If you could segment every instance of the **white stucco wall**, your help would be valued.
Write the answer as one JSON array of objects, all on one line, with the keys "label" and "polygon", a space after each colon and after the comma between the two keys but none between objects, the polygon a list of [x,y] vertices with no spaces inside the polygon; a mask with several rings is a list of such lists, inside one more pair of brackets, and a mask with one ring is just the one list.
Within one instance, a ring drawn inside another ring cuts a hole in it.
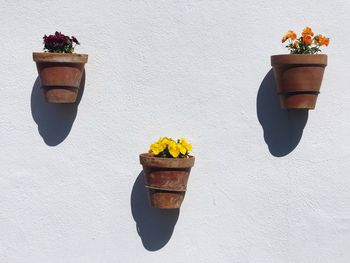
[{"label": "white stucco wall", "polygon": [[[1,41],[0,64],[0,150],[0,262],[22,263],[149,262],[215,262],[304,263],[317,262],[350,263],[350,136],[349,49],[349,22],[350,2],[346,0],[322,1],[222,1],[205,0],[163,1],[56,1],[42,0],[10,1],[0,0],[0,29]],[[270,71],[270,55],[287,53],[279,39],[289,28],[298,31],[307,25],[331,38],[331,44],[325,51],[329,58],[316,110],[308,113],[287,113],[279,108]],[[147,151],[149,144],[160,136],[185,137],[193,144],[196,163],[192,171],[185,200],[180,211],[159,211],[148,208],[140,174],[138,154]],[[41,37],[56,30],[78,37],[82,44],[76,51],[89,54],[83,96],[78,107],[45,104],[38,86],[36,66],[32,59],[32,52],[42,50]]]}]

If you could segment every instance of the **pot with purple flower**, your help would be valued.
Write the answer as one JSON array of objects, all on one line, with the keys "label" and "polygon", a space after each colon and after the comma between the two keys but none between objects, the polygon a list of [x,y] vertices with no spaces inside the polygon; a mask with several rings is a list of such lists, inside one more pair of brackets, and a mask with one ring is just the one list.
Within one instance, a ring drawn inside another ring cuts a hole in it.
[{"label": "pot with purple flower", "polygon": [[88,54],[78,54],[73,52],[76,45],[80,45],[79,41],[74,36],[70,37],[59,32],[55,32],[55,35],[43,36],[44,52],[33,52],[33,59],[36,63],[39,76],[44,93],[46,101],[52,103],[74,103],[77,97],[80,84],[84,70],[84,66],[88,59]]}]

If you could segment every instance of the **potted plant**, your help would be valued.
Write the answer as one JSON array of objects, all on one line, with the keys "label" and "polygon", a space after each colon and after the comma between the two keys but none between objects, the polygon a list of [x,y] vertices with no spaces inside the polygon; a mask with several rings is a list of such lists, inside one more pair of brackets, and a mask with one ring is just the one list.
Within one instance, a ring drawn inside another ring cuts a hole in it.
[{"label": "potted plant", "polygon": [[170,138],[164,137],[151,145],[148,153],[140,154],[140,162],[143,167],[143,171],[145,178],[145,186],[148,190],[150,199],[150,203],[152,207],[166,209],[171,209],[180,207],[185,195],[188,178],[192,167],[194,166],[195,157],[188,154],[192,149],[192,145],[188,143],[186,139],[182,138],[176,141]]},{"label": "potted plant", "polygon": [[271,65],[272,65],[277,86],[277,90],[282,108],[287,109],[314,109],[319,92],[325,68],[327,64],[327,55],[323,54],[316,54],[321,51],[320,46],[328,46],[330,39],[320,34],[315,35],[310,27],[304,28],[300,37],[298,38],[295,32],[290,30],[282,37],[282,44],[288,40],[288,44],[286,47],[290,50],[290,54],[282,55],[277,55],[271,56]]},{"label": "potted plant", "polygon": [[36,63],[39,76],[44,93],[46,101],[52,103],[74,103],[76,100],[84,69],[84,64],[87,63],[88,58],[88,54],[79,54],[73,53],[76,45],[80,45],[79,41],[74,36],[70,37],[56,31],[55,34],[43,37],[44,48],[44,52],[33,52],[33,59]]}]

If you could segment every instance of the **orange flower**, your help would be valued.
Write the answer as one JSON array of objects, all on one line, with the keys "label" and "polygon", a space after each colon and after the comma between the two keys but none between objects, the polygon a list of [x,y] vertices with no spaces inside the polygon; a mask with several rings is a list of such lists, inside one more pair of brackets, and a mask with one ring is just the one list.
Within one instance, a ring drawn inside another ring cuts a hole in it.
[{"label": "orange flower", "polygon": [[320,34],[319,34],[315,36],[314,39],[315,44],[319,46],[325,45],[328,46],[329,44],[329,38],[327,38]]},{"label": "orange flower", "polygon": [[283,36],[282,40],[282,44],[283,43],[287,40],[289,39],[294,40],[298,37],[297,36],[295,32],[291,30],[290,30]]},{"label": "orange flower", "polygon": [[302,36],[303,38],[308,35],[313,36],[314,36],[314,33],[310,27],[305,27],[302,32]]},{"label": "orange flower", "polygon": [[302,37],[303,41],[306,45],[311,45],[312,41],[312,36],[310,35],[306,35]]},{"label": "orange flower", "polygon": [[323,45],[328,46],[329,44],[329,40],[330,42],[329,38],[323,37],[320,39],[320,45]]}]

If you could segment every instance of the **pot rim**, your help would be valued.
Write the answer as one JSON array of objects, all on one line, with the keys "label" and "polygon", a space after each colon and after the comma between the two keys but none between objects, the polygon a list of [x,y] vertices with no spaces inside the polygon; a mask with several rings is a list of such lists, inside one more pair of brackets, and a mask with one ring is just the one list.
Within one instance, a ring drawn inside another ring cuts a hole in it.
[{"label": "pot rim", "polygon": [[87,63],[88,59],[88,54],[72,53],[61,53],[41,52],[33,52],[32,57],[33,55],[33,61],[41,63]]},{"label": "pot rim", "polygon": [[194,166],[195,158],[194,156],[188,154],[189,158],[169,158],[155,157],[150,153],[143,153],[139,155],[140,163],[141,165],[151,167],[175,168],[190,168]]},{"label": "pot rim", "polygon": [[316,65],[323,66],[323,67],[327,66],[327,62],[328,58],[327,54],[279,54],[277,55],[272,55],[271,58],[271,65],[273,66],[286,65]]},{"label": "pot rim", "polygon": [[271,55],[271,57],[284,56],[326,56],[328,55],[323,53],[321,54],[281,54]]}]

